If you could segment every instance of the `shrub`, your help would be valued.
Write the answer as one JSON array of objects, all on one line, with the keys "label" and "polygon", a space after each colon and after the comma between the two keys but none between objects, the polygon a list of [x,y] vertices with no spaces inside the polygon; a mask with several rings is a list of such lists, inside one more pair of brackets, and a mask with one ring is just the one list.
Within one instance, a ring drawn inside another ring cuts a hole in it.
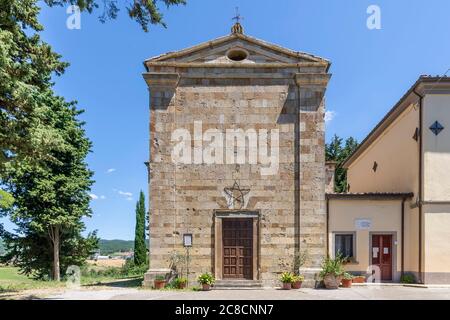
[{"label": "shrub", "polygon": [[181,289],[183,285],[185,285],[187,282],[187,278],[182,277],[178,277],[174,279],[171,284],[170,287],[178,289]]},{"label": "shrub", "polygon": [[121,269],[121,274],[124,276],[143,276],[148,269],[148,264],[146,264],[136,265],[133,260],[127,260]]},{"label": "shrub", "polygon": [[295,276],[290,272],[283,272],[280,277],[280,281],[283,283],[293,283],[294,281]]},{"label": "shrub", "polygon": [[294,275],[293,278],[293,282],[303,282],[304,280],[304,276],[302,275]]},{"label": "shrub", "polygon": [[401,276],[400,282],[403,283],[408,284],[412,284],[416,282],[415,277],[413,274],[407,273]]},{"label": "shrub", "polygon": [[354,277],[352,274],[345,272],[343,274],[343,279],[350,280],[352,280]]},{"label": "shrub", "polygon": [[211,285],[215,283],[215,278],[209,273],[202,273],[198,278],[198,282],[201,284],[206,284]]},{"label": "shrub", "polygon": [[322,263],[322,269],[320,273],[319,274],[320,278],[324,279],[323,278],[328,275],[341,276],[344,274],[344,270],[343,266],[344,262],[343,256],[339,254],[333,259],[329,257],[326,257]]}]

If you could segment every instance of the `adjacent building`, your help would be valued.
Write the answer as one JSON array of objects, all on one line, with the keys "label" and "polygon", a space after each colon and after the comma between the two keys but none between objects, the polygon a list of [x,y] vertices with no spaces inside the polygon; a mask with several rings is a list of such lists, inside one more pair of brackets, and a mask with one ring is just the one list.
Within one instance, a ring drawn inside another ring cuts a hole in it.
[{"label": "adjacent building", "polygon": [[449,77],[440,77],[422,76],[417,81],[372,131],[343,165],[348,171],[348,194],[327,194],[328,222],[328,253],[334,256],[339,250],[352,258],[346,269],[360,273],[373,273],[383,281],[399,281],[403,273],[412,273],[418,282],[427,284],[442,283],[450,283],[450,81]]}]

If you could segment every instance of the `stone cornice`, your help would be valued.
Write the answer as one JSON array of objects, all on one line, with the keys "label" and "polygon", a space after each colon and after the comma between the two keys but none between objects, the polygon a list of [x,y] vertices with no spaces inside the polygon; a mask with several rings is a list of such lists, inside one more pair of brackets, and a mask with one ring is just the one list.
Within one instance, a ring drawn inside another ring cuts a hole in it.
[{"label": "stone cornice", "polygon": [[323,62],[311,62],[289,63],[231,63],[201,63],[179,62],[145,62],[146,66],[149,68],[153,66],[162,67],[194,68],[291,68],[314,67],[322,67],[327,68],[329,63]]},{"label": "stone cornice", "polygon": [[176,87],[181,76],[177,73],[173,73],[153,72],[147,72],[149,73],[144,73],[143,76],[146,82],[149,87],[168,87],[172,88]]},{"label": "stone cornice", "polygon": [[327,86],[328,83],[331,77],[331,74],[325,73],[297,73],[295,76],[295,80],[298,86]]}]

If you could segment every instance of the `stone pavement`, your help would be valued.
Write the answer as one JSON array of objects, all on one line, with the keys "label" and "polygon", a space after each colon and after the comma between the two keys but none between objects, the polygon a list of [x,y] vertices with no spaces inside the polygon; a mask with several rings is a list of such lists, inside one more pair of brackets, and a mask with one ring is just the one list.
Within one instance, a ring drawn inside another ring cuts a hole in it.
[{"label": "stone pavement", "polygon": [[304,289],[287,291],[276,289],[246,290],[214,290],[207,292],[165,290],[161,291],[145,289],[125,289],[85,290],[68,290],[52,295],[46,296],[45,299],[58,300],[369,300],[373,299],[382,300],[401,300],[405,299],[420,300],[434,299],[443,300],[450,300],[450,288],[428,288],[397,286],[390,286],[370,287],[362,286],[348,289],[342,288],[337,290],[311,289]]}]

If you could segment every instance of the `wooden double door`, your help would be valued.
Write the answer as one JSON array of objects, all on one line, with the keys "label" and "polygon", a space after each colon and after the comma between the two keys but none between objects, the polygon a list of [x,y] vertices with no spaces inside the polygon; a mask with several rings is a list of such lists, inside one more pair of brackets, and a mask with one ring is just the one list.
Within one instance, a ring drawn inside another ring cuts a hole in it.
[{"label": "wooden double door", "polygon": [[392,244],[393,240],[393,236],[390,234],[373,234],[372,237],[372,265],[378,266],[380,269],[380,276],[382,281],[392,281],[393,259]]},{"label": "wooden double door", "polygon": [[223,219],[222,226],[223,252],[223,279],[253,279],[253,219],[249,218],[240,218],[236,219],[232,218]]}]

